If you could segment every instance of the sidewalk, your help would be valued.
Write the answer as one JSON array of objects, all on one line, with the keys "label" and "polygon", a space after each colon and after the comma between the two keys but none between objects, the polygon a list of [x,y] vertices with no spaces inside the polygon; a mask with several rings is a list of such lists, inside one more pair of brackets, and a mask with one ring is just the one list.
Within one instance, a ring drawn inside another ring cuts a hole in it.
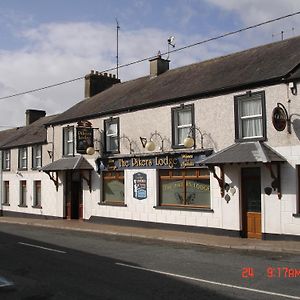
[{"label": "sidewalk", "polygon": [[135,238],[139,238],[157,240],[161,240],[171,242],[200,245],[246,250],[253,250],[277,252],[300,254],[300,241],[276,241],[249,239],[245,239],[234,237],[219,236],[206,234],[170,230],[166,230],[147,228],[101,224],[92,223],[78,220],[66,220],[62,219],[56,220],[50,220],[26,218],[0,217],[0,223],[6,223],[27,225],[78,231],[91,232],[102,234],[123,236]]}]

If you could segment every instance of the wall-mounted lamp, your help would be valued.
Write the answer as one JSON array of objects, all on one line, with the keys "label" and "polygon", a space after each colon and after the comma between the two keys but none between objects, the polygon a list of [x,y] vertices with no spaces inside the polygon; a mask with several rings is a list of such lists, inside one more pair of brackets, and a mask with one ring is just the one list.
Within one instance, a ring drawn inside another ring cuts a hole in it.
[{"label": "wall-mounted lamp", "polygon": [[194,138],[196,134],[196,130],[200,135],[201,147],[202,150],[203,148],[203,141],[204,133],[202,133],[198,127],[194,126],[192,126],[189,131],[188,135],[184,140],[184,146],[187,148],[191,148],[195,145],[195,141]]},{"label": "wall-mounted lamp", "polygon": [[151,133],[150,138],[148,141],[147,138],[140,137],[140,138],[143,148],[147,148],[145,149],[149,151],[154,151],[156,147],[156,145],[153,140],[154,137],[158,137],[161,141],[161,145],[159,149],[162,151],[164,150],[164,140],[166,140],[166,138],[163,138],[159,132],[155,131],[154,133]]},{"label": "wall-mounted lamp", "polygon": [[295,82],[289,82],[289,86],[290,90],[293,95],[297,95],[297,86]]}]

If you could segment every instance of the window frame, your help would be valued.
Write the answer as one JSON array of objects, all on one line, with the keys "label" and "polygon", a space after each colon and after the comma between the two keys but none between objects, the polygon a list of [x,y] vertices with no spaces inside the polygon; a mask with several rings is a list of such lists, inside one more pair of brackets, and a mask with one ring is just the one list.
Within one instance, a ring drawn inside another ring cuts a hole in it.
[{"label": "window frame", "polygon": [[[3,150],[2,153],[2,170],[5,171],[10,171],[11,165],[11,151],[10,149],[8,150]],[[7,156],[5,155],[8,154]],[[8,163],[8,168],[7,166]],[[7,158],[8,156],[8,160]]]},{"label": "window frame", "polygon": [[[27,207],[27,184],[26,180],[22,180],[18,182],[20,182],[20,190],[19,193],[20,191],[19,205],[17,206],[22,207]],[[25,191],[23,190],[25,187]]]},{"label": "window frame", "polygon": [[[184,125],[186,126],[181,126],[181,128],[194,128],[195,124],[194,105],[195,104],[190,104],[188,105],[180,105],[179,107],[175,107],[171,108],[171,116],[172,136],[172,148],[174,149],[178,149],[185,148],[184,144],[179,144],[178,137],[178,130],[180,126],[179,124],[178,126],[178,113],[182,111],[186,111],[190,110],[191,114],[191,122],[190,126]],[[194,140],[195,142],[195,133],[192,129],[191,136]],[[196,147],[196,145],[193,146]]]},{"label": "window frame", "polygon": [[[158,201],[158,207],[165,208],[178,208],[187,209],[192,208],[198,209],[211,210],[211,182],[210,173],[207,168],[189,168],[185,169],[160,169],[158,173],[158,196],[159,194]],[[210,201],[209,206],[198,205],[192,204],[187,204],[186,193],[186,181],[189,180],[198,180],[204,179],[209,180],[210,193],[209,195]],[[161,180],[171,180],[169,181],[176,180],[182,180],[183,188],[184,200],[184,204],[162,203],[161,194]],[[195,175],[188,175],[188,170],[195,170]],[[202,175],[200,170],[204,170],[208,171],[208,175]],[[179,171],[182,172],[182,175],[175,174]],[[168,173],[168,175],[160,175],[163,173]]]},{"label": "window frame", "polygon": [[3,200],[2,205],[6,206],[10,206],[10,198],[9,200],[10,192],[10,185],[8,180],[4,180],[6,181],[3,181]]},{"label": "window frame", "polygon": [[[74,130],[74,126],[65,126],[67,127],[63,127],[63,156],[67,157],[74,156],[75,154],[75,141]],[[68,145],[66,144],[72,144],[72,151],[67,153],[67,150],[70,148],[66,146]],[[70,138],[69,137],[69,132],[72,132],[72,135],[73,137],[71,141],[70,139],[66,140],[66,137]],[[68,137],[67,135],[68,133]]]},{"label": "window frame", "polygon": [[[118,117],[114,118],[111,118],[104,120],[104,152],[110,154],[115,154],[120,153],[120,122]],[[107,129],[111,124],[116,124],[117,126],[117,133],[116,135],[112,135],[109,137],[117,137],[117,145],[118,145],[116,150],[107,149],[108,145],[107,144],[107,137],[108,139],[107,133]]]},{"label": "window frame", "polygon": [[[102,182],[102,187],[101,200],[99,204],[103,205],[120,206],[127,206],[125,203],[125,172],[123,171],[103,171],[101,172]],[[109,201],[105,200],[105,193],[104,182],[105,180],[109,181],[118,180],[122,180],[123,186],[123,201]]]},{"label": "window frame", "polygon": [[[266,127],[267,129],[266,122],[267,124],[266,115],[266,110],[265,91],[261,91],[253,92],[250,91],[244,94],[234,96],[234,107],[235,129],[235,142],[239,142],[260,141],[266,141],[267,139],[267,132]],[[261,115],[257,115],[253,115],[248,117],[241,117],[240,114],[240,103],[243,101],[251,100],[251,97],[256,95],[261,95]],[[262,122],[262,136],[244,137],[242,137],[242,118],[245,120],[245,119],[249,119],[260,118],[260,116],[261,116]]]},{"label": "window frame", "polygon": [[[26,147],[22,147],[18,149],[18,170],[28,170],[28,148]],[[23,154],[22,156],[20,155],[25,153],[26,155],[24,156]],[[25,164],[23,167],[23,163],[25,162]]]},{"label": "window frame", "polygon": [[[42,208],[42,204],[41,206],[42,200],[42,189],[41,180],[34,180],[33,183],[33,203],[32,207],[35,208]],[[39,197],[37,197],[38,193],[36,192],[38,191],[37,186],[39,186],[40,191],[39,195],[41,196]]]},{"label": "window frame", "polygon": [[[42,145],[34,145],[36,146],[32,146],[32,169],[35,170],[36,170],[42,167]],[[37,152],[37,148],[41,149],[40,150],[40,156],[37,156],[36,154]],[[37,165],[37,159],[40,158],[40,166]]]}]

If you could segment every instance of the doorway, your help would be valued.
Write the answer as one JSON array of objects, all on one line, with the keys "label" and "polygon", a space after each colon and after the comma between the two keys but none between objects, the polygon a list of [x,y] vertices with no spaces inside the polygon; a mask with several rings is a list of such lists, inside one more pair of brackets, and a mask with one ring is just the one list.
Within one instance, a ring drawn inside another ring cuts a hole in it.
[{"label": "doorway", "polygon": [[81,175],[79,171],[66,171],[66,183],[65,187],[66,187],[65,193],[66,205],[65,214],[67,219],[83,219],[83,213],[82,192],[82,182]]},{"label": "doorway", "polygon": [[256,168],[243,168],[241,172],[242,192],[242,237],[253,238],[261,239],[262,235],[261,226],[261,175],[260,168],[254,167]]}]

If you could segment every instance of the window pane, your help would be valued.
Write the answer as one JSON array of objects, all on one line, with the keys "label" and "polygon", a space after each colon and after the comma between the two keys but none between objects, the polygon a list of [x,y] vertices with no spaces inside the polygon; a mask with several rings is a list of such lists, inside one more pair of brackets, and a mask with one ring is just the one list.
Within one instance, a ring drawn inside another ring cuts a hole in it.
[{"label": "window pane", "polygon": [[187,128],[178,128],[178,143],[176,144],[181,144],[181,146],[184,142],[184,140],[188,135],[190,131],[190,127],[185,127]]},{"label": "window pane", "polygon": [[34,205],[36,206],[40,206],[41,204],[41,181],[35,181],[35,194]]},{"label": "window pane", "polygon": [[117,135],[117,125],[116,123],[112,123],[108,125],[107,132],[108,135]]},{"label": "window pane", "polygon": [[188,125],[192,123],[192,121],[191,110],[183,110],[178,112],[178,126],[184,125]]},{"label": "window pane", "polygon": [[246,119],[242,120],[242,137],[250,137],[263,136],[262,121],[262,119],[260,118],[255,118],[253,119]]},{"label": "window pane", "polygon": [[189,205],[195,205],[205,207],[210,207],[210,180],[208,179],[202,179],[200,180],[186,180],[186,204]]},{"label": "window pane", "polygon": [[181,180],[161,180],[160,183],[160,200],[162,205],[165,204],[174,204],[183,205],[184,203],[184,196],[183,181]]},{"label": "window pane", "polygon": [[104,180],[103,184],[104,192],[104,202],[124,202],[124,184],[123,180],[119,180],[115,179],[116,180]]},{"label": "window pane", "polygon": [[247,100],[241,101],[241,114],[242,118],[244,116],[261,115],[262,113],[261,100],[259,99],[255,99],[251,100]]}]

